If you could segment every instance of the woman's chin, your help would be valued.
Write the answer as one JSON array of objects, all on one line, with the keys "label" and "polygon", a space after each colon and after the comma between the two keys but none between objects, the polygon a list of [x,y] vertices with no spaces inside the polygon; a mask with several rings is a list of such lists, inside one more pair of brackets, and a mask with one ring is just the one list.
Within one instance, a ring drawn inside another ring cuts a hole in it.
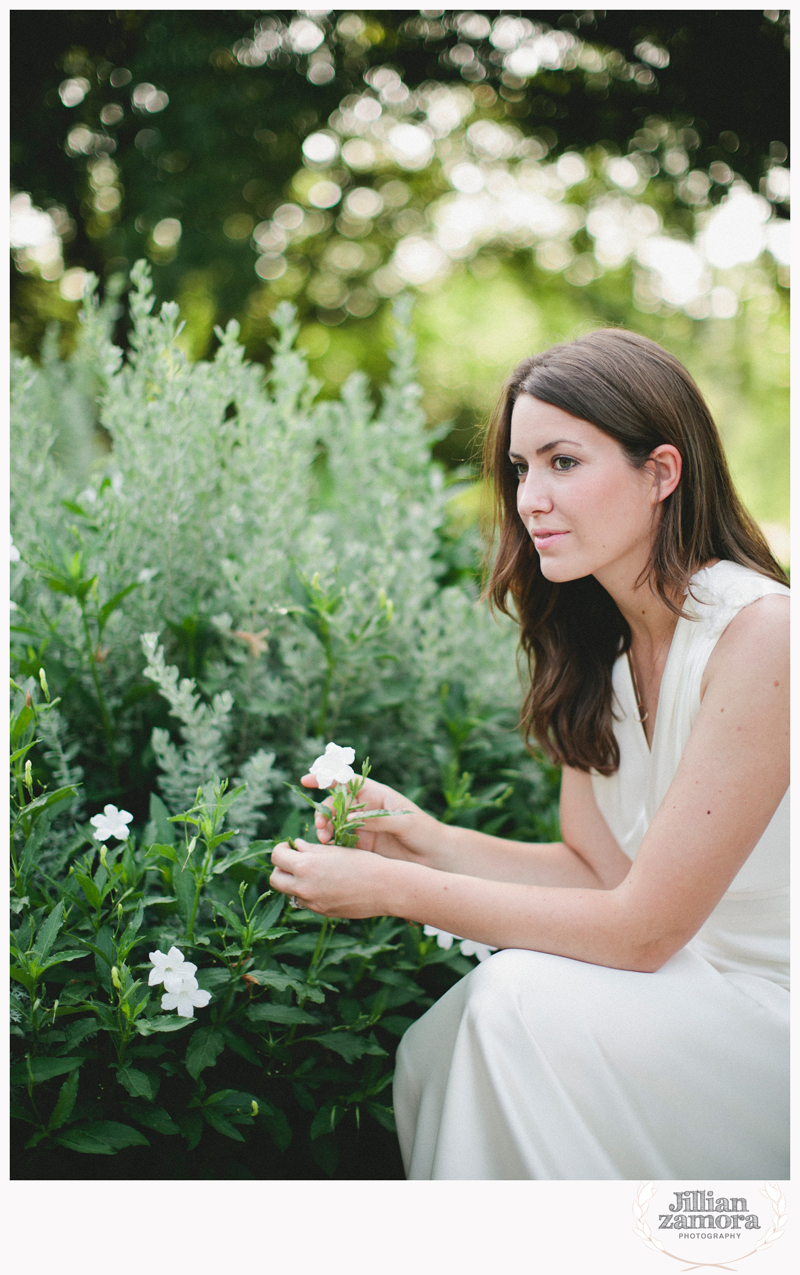
[{"label": "woman's chin", "polygon": [[540,570],[545,579],[553,583],[565,583],[582,577],[589,573],[575,564],[564,561],[557,561],[545,554],[540,556]]}]

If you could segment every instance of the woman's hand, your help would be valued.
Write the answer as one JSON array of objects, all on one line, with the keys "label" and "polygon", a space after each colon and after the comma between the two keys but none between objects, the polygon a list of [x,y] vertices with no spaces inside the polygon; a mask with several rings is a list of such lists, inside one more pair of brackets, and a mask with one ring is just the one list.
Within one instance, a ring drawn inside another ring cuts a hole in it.
[{"label": "woman's hand", "polygon": [[285,841],[274,847],[271,860],[275,866],[270,878],[272,888],[296,898],[300,905],[324,916],[356,919],[389,914],[392,906],[391,866],[380,857],[361,850],[343,847],[315,845],[300,839],[295,839],[296,851]]},{"label": "woman's hand", "polygon": [[[395,817],[388,816],[368,820],[358,833],[358,848],[389,858],[402,859],[436,867],[445,866],[438,861],[442,852],[451,839],[451,830],[426,813],[398,792],[371,779],[366,779],[357,800],[367,810],[404,811]],[[318,839],[326,846],[332,839],[332,823],[322,815],[315,813],[315,823]],[[307,788],[318,788],[316,777],[309,774],[302,777],[301,782]],[[323,804],[330,806],[333,799],[329,797]]]}]

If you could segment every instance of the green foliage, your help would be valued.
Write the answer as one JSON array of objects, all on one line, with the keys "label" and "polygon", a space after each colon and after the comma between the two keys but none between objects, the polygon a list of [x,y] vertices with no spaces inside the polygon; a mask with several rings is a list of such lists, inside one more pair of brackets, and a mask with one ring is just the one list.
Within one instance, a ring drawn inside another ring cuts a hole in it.
[{"label": "green foliage", "polygon": [[[273,841],[304,832],[304,803],[284,780],[300,777],[331,735],[372,761],[376,774],[447,820],[516,837],[553,837],[558,775],[526,755],[516,732],[515,632],[478,607],[472,551],[455,567],[441,472],[432,461],[403,308],[393,373],[377,408],[362,377],[352,377],[337,401],[317,401],[288,306],[275,316],[280,333],[270,380],[243,361],[234,328],[223,334],[213,364],[190,364],[175,346],[178,313],[167,305],[155,316],[147,272],[138,269],[130,354],[123,360],[90,301],[77,358],[98,374],[100,415],[112,445],[82,492],[55,456],[48,367],[14,360],[14,535],[21,557],[12,566],[12,1027],[16,1162],[22,1175],[40,1176],[45,1157],[118,1156],[148,1176],[172,1176],[180,1160],[213,1165],[225,1145],[270,1177],[352,1176],[359,1146],[392,1148],[389,1088],[394,1047],[405,1028],[472,964],[401,919],[334,922],[302,909],[292,911],[268,888]],[[197,968],[197,981],[212,998],[190,1018],[162,1011],[147,955],[176,946]],[[128,839],[103,845],[88,818],[109,802],[135,814]]]}]

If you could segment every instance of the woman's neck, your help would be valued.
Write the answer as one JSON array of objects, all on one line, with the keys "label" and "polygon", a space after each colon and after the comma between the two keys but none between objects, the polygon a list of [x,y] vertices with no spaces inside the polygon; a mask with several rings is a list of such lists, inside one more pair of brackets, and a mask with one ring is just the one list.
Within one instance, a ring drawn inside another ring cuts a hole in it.
[{"label": "woman's neck", "polygon": [[[649,552],[646,560],[621,563],[614,569],[597,575],[598,581],[613,599],[631,631],[632,646],[646,655],[651,654],[666,645],[674,630],[678,617],[665,603],[652,588],[648,572]],[[676,598],[671,600],[680,609],[683,599]]]}]

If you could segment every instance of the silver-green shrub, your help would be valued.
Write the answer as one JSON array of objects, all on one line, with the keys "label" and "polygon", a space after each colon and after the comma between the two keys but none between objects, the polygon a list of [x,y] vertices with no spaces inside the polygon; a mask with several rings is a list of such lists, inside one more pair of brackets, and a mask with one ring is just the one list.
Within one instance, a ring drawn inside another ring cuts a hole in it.
[{"label": "silver-green shrub", "polygon": [[[159,1178],[218,1172],[223,1143],[246,1144],[260,1177],[304,1177],[350,1171],[363,1149],[361,1114],[372,1117],[368,1144],[384,1166],[394,1124],[387,1100],[395,1041],[471,963],[399,917],[337,922],[290,908],[268,888],[273,839],[302,831],[308,809],[291,788],[331,736],[444,820],[527,838],[556,836],[554,772],[526,755],[515,729],[518,698],[512,625],[493,621],[477,596],[474,546],[447,529],[447,478],[434,463],[415,379],[407,310],[400,306],[393,372],[376,408],[365,378],[353,375],[336,401],[320,401],[300,350],[291,306],[278,308],[275,356],[269,375],[245,362],[234,325],[222,334],[214,362],[189,364],[177,347],[178,313],[168,304],[155,316],[146,268],[134,270],[128,353],[114,346],[115,297],[85,306],[81,342],[69,361],[56,360],[54,339],[41,365],[13,360],[13,536],[20,558],[12,563],[11,857],[12,861],[12,1100],[14,1157],[21,1177],[53,1173],[53,1155],[130,1155],[121,1172]],[[169,1007],[149,982],[155,959],[177,945],[198,969],[197,1018],[158,1012]],[[168,1149],[184,1141],[186,1160]]]},{"label": "silver-green shrub", "polygon": [[[513,729],[519,696],[512,625],[492,620],[469,571],[447,587],[441,586],[448,491],[419,402],[407,303],[400,301],[392,374],[376,408],[365,376],[351,375],[336,401],[321,401],[301,350],[291,305],[277,307],[275,356],[269,372],[245,361],[235,322],[222,332],[213,362],[190,363],[177,346],[178,308],[168,303],[155,315],[148,268],[140,262],[131,275],[129,348],[125,356],[112,342],[115,301],[85,303],[81,339],[70,361],[12,359],[12,530],[22,558],[12,571],[17,672],[29,676],[43,663],[61,701],[59,747],[51,740],[53,774],[66,777],[65,758],[84,768],[91,801],[149,787],[157,764],[161,794],[173,812],[189,805],[198,787],[236,776],[249,787],[236,812],[243,835],[275,834],[299,818],[282,778],[296,777],[331,736],[371,756],[374,773],[444,811],[447,787],[465,766],[476,776],[472,787],[516,776],[530,792],[541,776],[525,759]],[[108,449],[85,470],[93,445],[94,417]],[[476,807],[461,799],[460,816]]]}]

